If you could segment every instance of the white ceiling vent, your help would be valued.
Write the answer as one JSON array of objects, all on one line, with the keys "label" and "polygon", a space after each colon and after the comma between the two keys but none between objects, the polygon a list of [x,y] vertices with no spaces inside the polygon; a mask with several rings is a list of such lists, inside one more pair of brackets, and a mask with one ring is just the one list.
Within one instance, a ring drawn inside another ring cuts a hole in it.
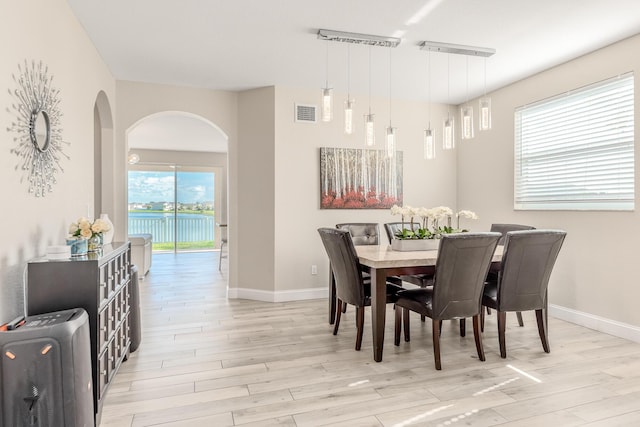
[{"label": "white ceiling vent", "polygon": [[317,107],[316,105],[300,104],[295,103],[295,122],[310,123],[316,123],[317,121],[316,115]]}]

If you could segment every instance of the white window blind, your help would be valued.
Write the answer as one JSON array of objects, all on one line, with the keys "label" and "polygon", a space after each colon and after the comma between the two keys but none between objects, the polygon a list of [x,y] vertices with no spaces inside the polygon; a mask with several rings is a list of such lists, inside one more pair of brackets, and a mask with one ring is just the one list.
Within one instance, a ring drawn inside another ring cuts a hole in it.
[{"label": "white window blind", "polygon": [[628,73],[569,93],[517,108],[515,114],[515,209],[533,210],[634,210],[634,82],[633,73]]}]

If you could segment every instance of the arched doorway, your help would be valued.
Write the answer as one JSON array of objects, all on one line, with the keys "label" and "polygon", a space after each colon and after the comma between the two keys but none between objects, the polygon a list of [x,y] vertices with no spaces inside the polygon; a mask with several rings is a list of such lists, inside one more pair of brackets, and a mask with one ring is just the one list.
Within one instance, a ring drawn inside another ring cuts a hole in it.
[{"label": "arched doorway", "polygon": [[114,174],[115,166],[113,120],[111,109],[107,96],[104,91],[100,91],[97,96],[94,105],[94,207],[93,217],[97,217],[102,213],[107,213],[113,216],[115,206],[114,193]]},{"label": "arched doorway", "polygon": [[219,249],[221,229],[216,225],[227,221],[227,165],[228,137],[215,124],[200,116],[178,111],[168,111],[144,117],[126,131],[129,163],[127,172],[128,234],[152,233],[154,251],[188,251]]}]

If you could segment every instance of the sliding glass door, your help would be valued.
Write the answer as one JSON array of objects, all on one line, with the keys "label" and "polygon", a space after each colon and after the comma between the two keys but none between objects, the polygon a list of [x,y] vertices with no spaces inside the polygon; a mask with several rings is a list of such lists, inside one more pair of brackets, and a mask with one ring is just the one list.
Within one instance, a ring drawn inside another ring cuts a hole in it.
[{"label": "sliding glass door", "polygon": [[149,233],[153,235],[153,251],[198,251],[214,249],[215,229],[214,187],[215,175],[213,171],[193,168],[185,168],[173,165],[140,165],[130,169],[128,173],[128,224],[129,234]]}]

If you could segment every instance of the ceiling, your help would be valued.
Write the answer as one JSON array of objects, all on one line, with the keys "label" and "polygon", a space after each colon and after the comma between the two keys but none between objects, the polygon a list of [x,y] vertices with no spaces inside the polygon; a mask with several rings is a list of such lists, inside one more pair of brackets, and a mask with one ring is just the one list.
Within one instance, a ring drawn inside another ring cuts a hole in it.
[{"label": "ceiling", "polygon": [[[231,1],[213,0],[67,0],[116,79],[236,91],[272,85],[320,89],[328,82],[338,92],[350,91],[356,98],[368,95],[419,100],[456,104],[524,78],[640,32],[640,0],[412,0],[394,1],[372,0],[235,0]],[[319,28],[402,38],[400,45],[393,49],[324,41],[317,38]],[[428,54],[417,45],[424,40],[492,48],[497,52],[488,59],[439,53]]]}]

